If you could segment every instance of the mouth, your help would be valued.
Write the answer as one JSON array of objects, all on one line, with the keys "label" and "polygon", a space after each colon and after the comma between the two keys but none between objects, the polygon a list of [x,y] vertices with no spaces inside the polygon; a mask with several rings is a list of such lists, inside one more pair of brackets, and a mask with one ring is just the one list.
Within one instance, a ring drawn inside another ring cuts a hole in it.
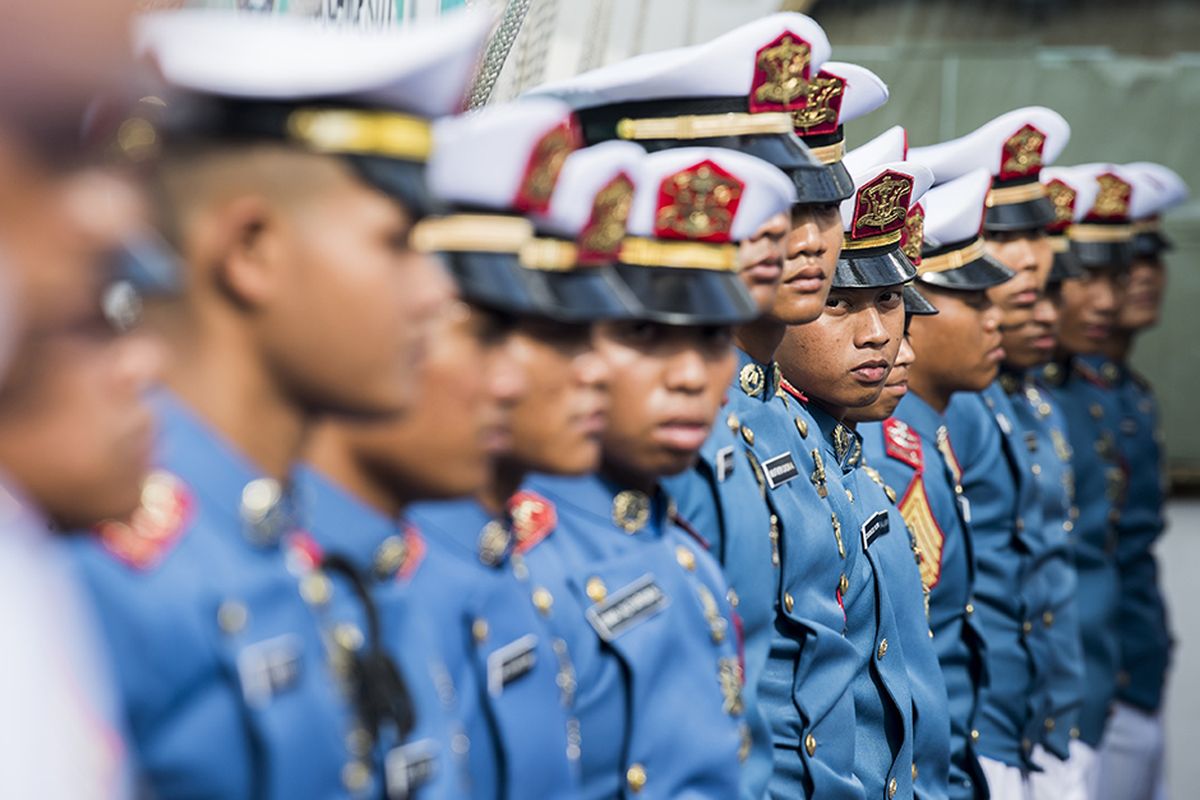
[{"label": "mouth", "polygon": [[824,270],[817,264],[804,267],[785,277],[784,283],[789,289],[800,293],[813,294],[820,292],[824,285],[826,276]]},{"label": "mouth", "polygon": [[513,436],[511,430],[507,426],[499,425],[485,427],[481,434],[481,439],[484,450],[489,455],[497,455],[511,450],[513,442]]},{"label": "mouth", "polygon": [[1084,326],[1084,336],[1090,340],[1097,341],[1104,341],[1111,335],[1112,327],[1111,323],[1091,323]]},{"label": "mouth", "polygon": [[692,452],[697,451],[702,447],[708,436],[710,429],[710,423],[692,418],[682,418],[668,421],[659,425],[656,430],[654,438],[661,444],[673,450]]},{"label": "mouth", "polygon": [[858,365],[851,370],[851,374],[862,384],[872,386],[883,383],[888,376],[889,364],[883,360],[871,360]]},{"label": "mouth", "polygon": [[783,262],[778,259],[769,259],[752,264],[742,270],[741,275],[755,283],[767,283],[774,284],[779,281],[783,273]]},{"label": "mouth", "polygon": [[1047,334],[1035,337],[1030,344],[1036,349],[1042,351],[1051,351],[1056,347],[1057,341],[1055,336]]},{"label": "mouth", "polygon": [[884,388],[884,394],[896,398],[900,398],[907,394],[909,390],[908,379],[903,379],[896,382],[888,382]]},{"label": "mouth", "polygon": [[606,410],[599,408],[577,417],[576,425],[581,434],[589,438],[597,438],[603,435],[608,425],[608,414]]}]

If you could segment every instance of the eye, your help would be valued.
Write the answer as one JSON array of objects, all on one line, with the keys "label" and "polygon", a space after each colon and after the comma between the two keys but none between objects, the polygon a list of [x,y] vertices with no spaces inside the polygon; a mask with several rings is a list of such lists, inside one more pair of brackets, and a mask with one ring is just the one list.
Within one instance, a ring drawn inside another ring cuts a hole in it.
[{"label": "eye", "polygon": [[903,301],[903,297],[901,291],[890,290],[881,293],[876,302],[883,308],[887,310],[891,310],[901,305]]},{"label": "eye", "polygon": [[733,342],[733,333],[731,328],[727,326],[712,326],[701,329],[701,337],[706,346],[713,348],[723,348],[729,345]]}]

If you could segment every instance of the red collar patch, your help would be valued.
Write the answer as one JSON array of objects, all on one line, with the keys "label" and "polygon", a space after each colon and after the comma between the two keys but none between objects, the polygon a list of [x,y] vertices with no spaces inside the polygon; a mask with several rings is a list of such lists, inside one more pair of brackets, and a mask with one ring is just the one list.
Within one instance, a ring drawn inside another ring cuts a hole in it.
[{"label": "red collar patch", "polygon": [[805,394],[793,385],[785,378],[780,378],[780,388],[787,393],[803,404],[807,404],[809,400]]},{"label": "red collar patch", "polygon": [[555,507],[552,502],[537,493],[525,490],[517,493],[509,500],[508,509],[512,522],[511,528],[516,541],[515,552],[523,554],[529,551],[553,532],[557,524],[557,515]]},{"label": "red collar patch", "polygon": [[887,454],[918,471],[923,471],[923,455],[921,449],[921,440],[919,434],[903,421],[892,417],[883,421],[884,443]]},{"label": "red collar patch", "polygon": [[143,484],[140,504],[127,521],[105,521],[96,526],[96,532],[105,548],[120,560],[137,570],[148,570],[160,562],[179,539],[193,516],[195,501],[186,484],[177,476],[162,470],[156,470],[147,476]]}]

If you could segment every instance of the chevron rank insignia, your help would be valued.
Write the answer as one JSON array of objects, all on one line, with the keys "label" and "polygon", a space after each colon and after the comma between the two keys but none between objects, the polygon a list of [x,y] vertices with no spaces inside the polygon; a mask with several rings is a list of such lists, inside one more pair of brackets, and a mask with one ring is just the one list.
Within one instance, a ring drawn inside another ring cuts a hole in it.
[{"label": "chevron rank insignia", "polygon": [[933,514],[925,488],[922,474],[917,472],[898,507],[921,554],[919,567],[923,586],[927,592],[939,583],[945,536]]}]

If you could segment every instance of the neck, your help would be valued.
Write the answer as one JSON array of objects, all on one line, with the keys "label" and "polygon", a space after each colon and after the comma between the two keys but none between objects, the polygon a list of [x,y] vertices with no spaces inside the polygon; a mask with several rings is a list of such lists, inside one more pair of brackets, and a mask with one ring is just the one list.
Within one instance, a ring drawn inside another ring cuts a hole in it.
[{"label": "neck", "polygon": [[1127,361],[1132,351],[1135,334],[1131,330],[1116,329],[1106,342],[1102,350],[1105,356],[1114,362],[1123,364]]},{"label": "neck", "polygon": [[258,360],[254,350],[241,337],[212,335],[194,331],[190,337],[174,338],[163,382],[196,413],[232,443],[266,475],[282,482],[288,478],[291,466],[299,457],[311,420],[310,415],[272,379],[269,372]]},{"label": "neck", "polygon": [[767,317],[763,317],[751,323],[735,328],[734,337],[736,345],[759,363],[771,363],[786,331],[787,326],[773,319]]},{"label": "neck", "polygon": [[826,400],[808,395],[812,403],[818,406],[828,414],[839,422],[844,422],[848,411],[847,407],[835,405]]},{"label": "neck", "polygon": [[648,474],[637,469],[611,460],[606,457],[600,471],[603,476],[620,485],[643,492],[652,497],[657,492],[659,477],[656,475]]},{"label": "neck", "polygon": [[353,448],[340,426],[335,423],[323,423],[314,430],[306,451],[309,464],[327,479],[385,516],[397,519],[412,499],[404,496],[390,483],[371,470],[359,459],[355,457]]},{"label": "neck", "polygon": [[475,498],[491,515],[498,516],[506,511],[509,499],[518,491],[529,471],[525,466],[509,458],[500,458],[495,461],[488,485]]},{"label": "neck", "polygon": [[929,377],[916,368],[920,363],[919,358],[914,367],[910,369],[909,378],[909,390],[929,405],[939,414],[943,414],[948,406],[952,392],[944,389]]}]

